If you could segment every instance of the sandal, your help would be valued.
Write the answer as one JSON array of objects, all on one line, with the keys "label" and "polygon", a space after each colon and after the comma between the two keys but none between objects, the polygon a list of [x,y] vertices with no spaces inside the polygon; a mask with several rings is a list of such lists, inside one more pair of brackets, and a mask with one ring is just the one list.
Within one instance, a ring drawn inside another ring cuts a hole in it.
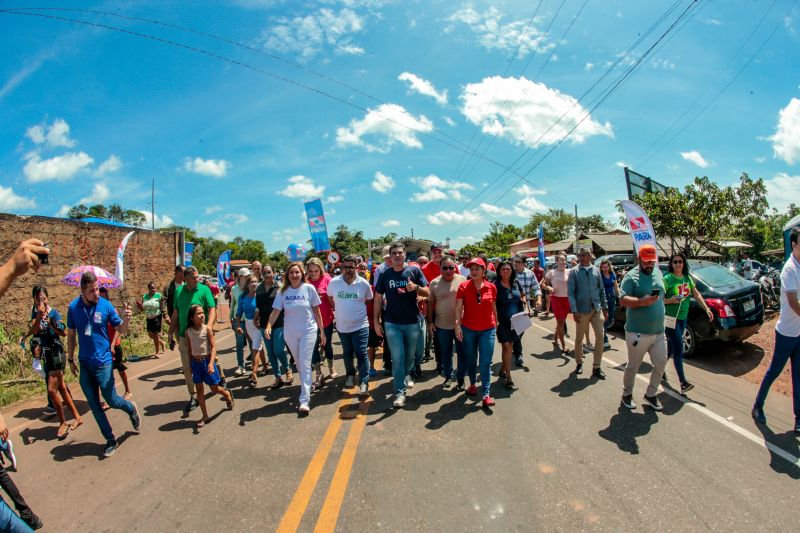
[{"label": "sandal", "polygon": [[290,385],[293,383],[293,375],[291,370],[287,370],[286,375],[285,384]]},{"label": "sandal", "polygon": [[59,428],[57,435],[58,440],[62,440],[66,438],[71,428],[71,426],[64,423]]},{"label": "sandal", "polygon": [[255,375],[251,375],[249,379],[249,383],[250,387],[254,387],[253,388],[257,386],[257,378]]},{"label": "sandal", "polygon": [[233,410],[233,409],[235,405],[235,401],[232,395],[231,393],[230,397],[230,401],[226,399],[227,407],[229,410]]},{"label": "sandal", "polygon": [[505,386],[506,389],[512,389],[514,388],[514,384],[512,380],[510,380],[510,379],[506,381]]},{"label": "sandal", "polygon": [[202,419],[198,421],[196,426],[198,429],[203,427],[208,423],[210,422],[210,419]]},{"label": "sandal", "polygon": [[273,390],[278,389],[284,386],[284,381],[279,377],[277,378],[276,378],[272,385],[269,387]]}]

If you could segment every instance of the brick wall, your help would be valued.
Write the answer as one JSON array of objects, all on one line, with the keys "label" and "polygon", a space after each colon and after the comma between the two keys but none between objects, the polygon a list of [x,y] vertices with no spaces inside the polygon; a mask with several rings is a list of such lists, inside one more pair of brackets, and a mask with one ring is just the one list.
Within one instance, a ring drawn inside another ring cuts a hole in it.
[{"label": "brick wall", "polygon": [[[48,244],[51,251],[48,265],[43,266],[38,273],[31,272],[16,280],[0,302],[0,323],[6,328],[23,328],[28,320],[32,301],[31,292],[33,285],[45,285],[48,289],[51,305],[65,315],[68,305],[79,293],[78,288],[66,286],[59,281],[72,267],[91,263],[114,274],[118,245],[130,229],[57,218],[33,216],[19,216],[0,213],[0,262],[6,262],[21,241],[30,238],[38,238]],[[147,282],[156,281],[160,291],[172,277],[176,260],[176,251],[179,234],[137,229],[129,241],[125,253],[124,285],[122,289],[110,290],[111,301],[120,306],[123,298],[130,302],[135,311],[134,298],[139,299],[146,292]]]}]

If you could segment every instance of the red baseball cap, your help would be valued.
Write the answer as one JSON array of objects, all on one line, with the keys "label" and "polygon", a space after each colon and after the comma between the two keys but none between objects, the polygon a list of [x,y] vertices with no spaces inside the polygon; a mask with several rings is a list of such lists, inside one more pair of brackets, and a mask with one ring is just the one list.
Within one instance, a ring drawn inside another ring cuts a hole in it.
[{"label": "red baseball cap", "polygon": [[648,244],[644,244],[639,248],[638,253],[639,259],[646,262],[653,262],[658,260],[657,252],[655,246]]},{"label": "red baseball cap", "polygon": [[472,258],[467,264],[466,267],[469,268],[474,265],[478,265],[479,266],[485,270],[486,269],[486,265],[484,261],[480,258],[478,257],[474,257],[476,258]]}]

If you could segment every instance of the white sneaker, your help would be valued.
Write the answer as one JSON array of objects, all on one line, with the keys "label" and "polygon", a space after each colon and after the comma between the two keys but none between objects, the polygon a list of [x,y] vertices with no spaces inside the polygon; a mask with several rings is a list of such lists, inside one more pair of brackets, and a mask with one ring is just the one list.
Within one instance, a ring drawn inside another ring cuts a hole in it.
[{"label": "white sneaker", "polygon": [[355,386],[355,377],[351,375],[348,375],[345,382],[345,386],[346,388],[350,388]]},{"label": "white sneaker", "polygon": [[405,377],[405,384],[408,389],[410,389],[414,387],[415,386],[415,382],[413,380],[410,375]]},{"label": "white sneaker", "polygon": [[397,394],[393,403],[394,408],[401,408],[405,406],[406,398],[404,394]]},{"label": "white sneaker", "polygon": [[234,373],[237,376],[241,376],[245,374],[245,368],[242,366],[238,366]]},{"label": "white sneaker", "polygon": [[359,396],[361,397],[365,397],[369,396],[369,388],[367,383],[361,383],[359,387]]},{"label": "white sneaker", "polygon": [[302,405],[301,403],[298,409],[299,413],[308,413],[310,412],[310,408],[308,404],[303,403]]}]

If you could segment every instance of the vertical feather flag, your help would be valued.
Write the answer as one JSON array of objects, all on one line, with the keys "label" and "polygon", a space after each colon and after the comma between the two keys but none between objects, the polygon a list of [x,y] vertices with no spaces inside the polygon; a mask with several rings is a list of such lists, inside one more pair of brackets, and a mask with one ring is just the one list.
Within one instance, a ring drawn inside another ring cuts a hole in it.
[{"label": "vertical feather flag", "polygon": [[119,245],[116,258],[115,276],[124,284],[124,256],[127,245],[129,240],[136,231],[131,231],[125,236]]}]

